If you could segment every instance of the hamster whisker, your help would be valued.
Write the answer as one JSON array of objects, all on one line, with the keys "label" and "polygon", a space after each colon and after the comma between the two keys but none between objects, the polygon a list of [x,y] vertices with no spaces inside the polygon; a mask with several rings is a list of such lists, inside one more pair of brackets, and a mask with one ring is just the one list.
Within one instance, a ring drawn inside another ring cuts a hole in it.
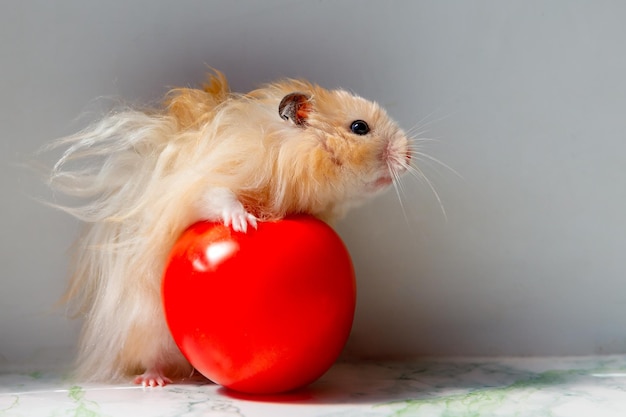
[{"label": "hamster whisker", "polygon": [[[429,126],[447,119],[451,115],[445,115],[438,118],[434,118],[435,114],[436,114],[437,110],[433,110],[433,111],[426,115],[413,126],[407,130],[407,136],[416,136],[412,133],[419,129],[423,129]],[[426,132],[421,132],[424,133]]]},{"label": "hamster whisker", "polygon": [[400,180],[400,175],[394,167],[394,161],[391,161],[388,163],[389,171],[392,177],[392,183],[400,205],[406,224],[408,225],[410,224],[408,218],[406,210],[404,203],[403,196],[406,196],[406,192],[402,185],[402,183]]},{"label": "hamster whisker", "polygon": [[441,198],[439,194],[436,190],[432,182],[424,173],[420,168],[413,164],[407,164],[406,166],[407,172],[412,175],[423,183],[427,185],[435,197],[438,203],[445,220],[447,221],[447,214],[445,209]]},{"label": "hamster whisker", "polygon": [[409,136],[411,137],[410,141],[415,142],[441,142],[441,140],[436,138],[424,137],[423,134],[427,132],[423,131],[420,131],[415,133],[415,136]]},{"label": "hamster whisker", "polygon": [[420,148],[416,146],[411,148],[410,151],[412,156],[416,156],[418,160],[429,161],[448,170],[463,180],[465,178],[457,171],[445,163],[438,159],[434,157],[419,150]]},{"label": "hamster whisker", "polygon": [[405,133],[408,138],[413,138],[410,140],[431,141],[439,141],[439,140],[425,136],[428,132],[428,130],[423,130],[420,126],[416,126],[406,131]]}]

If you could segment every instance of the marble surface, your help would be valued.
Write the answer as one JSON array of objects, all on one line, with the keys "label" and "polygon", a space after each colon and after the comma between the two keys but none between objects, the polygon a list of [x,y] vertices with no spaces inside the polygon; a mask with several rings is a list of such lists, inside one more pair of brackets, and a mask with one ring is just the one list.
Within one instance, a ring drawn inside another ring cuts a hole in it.
[{"label": "marble surface", "polygon": [[113,385],[72,383],[59,372],[0,372],[0,417],[70,416],[77,417],[115,416],[205,416],[224,417],[245,416],[300,417],[465,416],[581,416],[589,417],[626,416],[626,356],[604,357],[562,358],[417,360],[401,362],[340,362],[318,381],[309,387],[294,393],[274,396],[247,396],[232,392],[199,378],[183,384],[176,384],[161,388],[144,388],[129,384]]}]

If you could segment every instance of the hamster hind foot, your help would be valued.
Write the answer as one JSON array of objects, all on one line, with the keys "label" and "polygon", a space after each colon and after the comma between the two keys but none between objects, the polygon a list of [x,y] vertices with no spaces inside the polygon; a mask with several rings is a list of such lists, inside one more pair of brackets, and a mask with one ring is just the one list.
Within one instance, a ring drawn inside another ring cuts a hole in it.
[{"label": "hamster hind foot", "polygon": [[152,369],[147,369],[144,373],[135,377],[134,382],[136,384],[141,385],[144,387],[151,387],[164,386],[168,384],[172,383],[172,380],[166,376],[160,368],[150,368]]}]

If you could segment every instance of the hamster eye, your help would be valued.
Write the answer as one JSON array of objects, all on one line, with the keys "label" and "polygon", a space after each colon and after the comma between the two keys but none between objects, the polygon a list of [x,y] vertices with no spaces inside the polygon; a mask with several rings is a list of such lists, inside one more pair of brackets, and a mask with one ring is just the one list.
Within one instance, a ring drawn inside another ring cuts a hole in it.
[{"label": "hamster eye", "polygon": [[359,135],[365,135],[369,133],[370,129],[368,125],[365,121],[361,120],[355,120],[357,121],[353,121],[350,128],[353,133]]}]

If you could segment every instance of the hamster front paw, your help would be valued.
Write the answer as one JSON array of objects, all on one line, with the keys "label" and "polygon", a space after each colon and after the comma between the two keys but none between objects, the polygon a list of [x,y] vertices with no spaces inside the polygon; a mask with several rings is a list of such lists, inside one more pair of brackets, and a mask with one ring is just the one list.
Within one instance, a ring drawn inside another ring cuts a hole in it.
[{"label": "hamster front paw", "polygon": [[257,227],[257,221],[256,217],[246,211],[243,205],[229,188],[218,187],[207,190],[198,202],[198,215],[201,219],[215,221],[221,221],[227,226],[232,227],[233,230],[239,232],[247,232],[249,225],[256,229]]},{"label": "hamster front paw", "polygon": [[246,211],[241,203],[237,202],[237,206],[225,208],[222,212],[222,220],[227,227],[230,226],[234,231],[241,232],[247,232],[248,225],[249,225],[256,229],[257,227],[257,221],[256,217]]}]

